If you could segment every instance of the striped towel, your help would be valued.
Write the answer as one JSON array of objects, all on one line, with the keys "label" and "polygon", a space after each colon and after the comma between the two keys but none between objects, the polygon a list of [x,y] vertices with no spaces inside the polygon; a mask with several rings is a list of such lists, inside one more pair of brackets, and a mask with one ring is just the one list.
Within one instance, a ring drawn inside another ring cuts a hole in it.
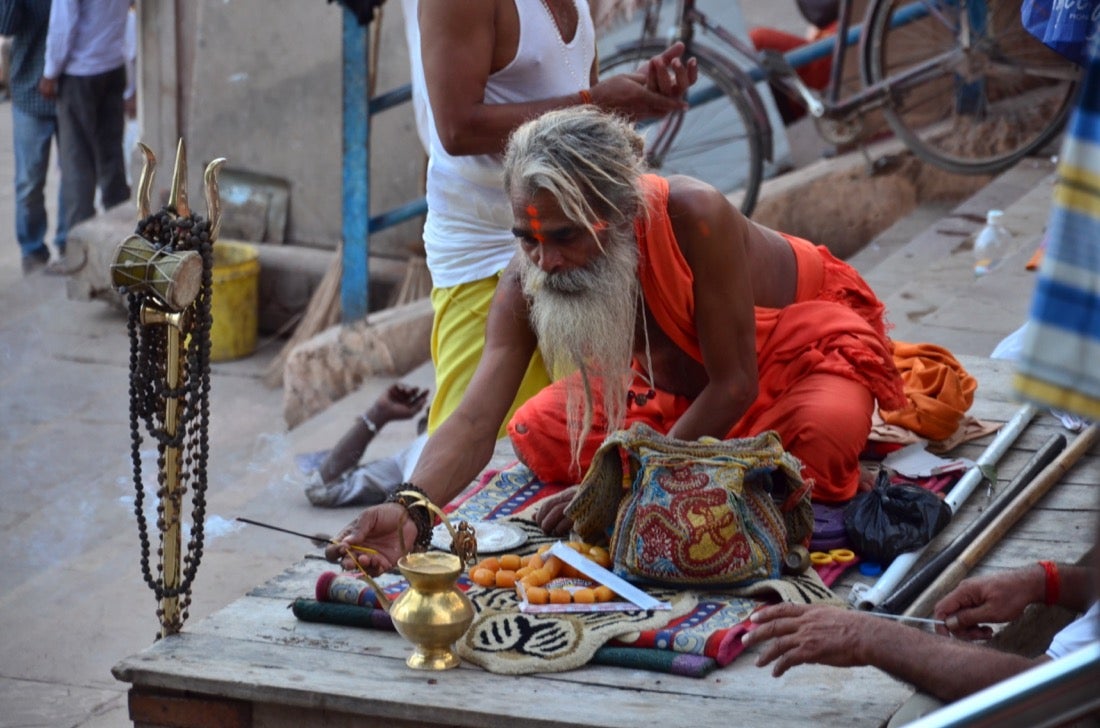
[{"label": "striped towel", "polygon": [[1062,147],[1047,234],[1047,248],[1039,269],[1026,333],[1014,383],[1017,394],[1026,400],[1100,420],[1100,46],[1093,40],[1083,86]]}]

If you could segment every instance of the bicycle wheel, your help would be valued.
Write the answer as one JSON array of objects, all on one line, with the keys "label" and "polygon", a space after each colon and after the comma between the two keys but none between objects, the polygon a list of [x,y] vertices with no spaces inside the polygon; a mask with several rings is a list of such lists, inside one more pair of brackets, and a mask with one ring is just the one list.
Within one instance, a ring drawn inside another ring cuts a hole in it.
[{"label": "bicycle wheel", "polygon": [[[683,112],[676,112],[658,120],[641,122],[638,129],[646,139],[647,160],[653,169],[665,175],[684,174],[704,181],[738,200],[740,209],[746,216],[751,214],[757,200],[763,169],[760,133],[749,105],[736,84],[718,63],[704,55],[695,54],[700,75],[689,96],[692,106]],[[633,70],[666,49],[665,45],[654,43],[623,49],[601,61],[601,78]]]},{"label": "bicycle wheel", "polygon": [[1072,63],[1045,47],[1022,28],[1019,0],[877,0],[871,11],[863,71],[867,83],[891,80],[891,91],[884,113],[892,129],[919,158],[952,172],[974,174],[999,172],[1047,143],[1062,129],[1072,105],[1079,71]]}]

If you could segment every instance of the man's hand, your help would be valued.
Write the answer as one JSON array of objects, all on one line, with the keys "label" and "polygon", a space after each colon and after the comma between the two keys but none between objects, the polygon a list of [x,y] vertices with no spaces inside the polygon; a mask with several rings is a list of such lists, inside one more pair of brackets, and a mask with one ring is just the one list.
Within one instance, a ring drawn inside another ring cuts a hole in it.
[{"label": "man's hand", "polygon": [[[367,508],[335,537],[338,543],[326,546],[324,554],[327,561],[338,562],[347,570],[357,571],[356,561],[373,577],[393,568],[397,562],[413,545],[417,536],[415,523],[408,518],[403,507],[395,503],[386,503]],[[375,553],[355,549],[354,546],[373,549]],[[399,533],[403,534],[405,549],[402,549]]]},{"label": "man's hand", "polygon": [[1045,573],[1041,566],[1036,565],[1021,569],[1016,569],[987,576],[966,579],[934,606],[934,616],[945,621],[947,629],[953,636],[973,640],[984,640],[992,637],[992,629],[981,624],[1008,622],[1020,616],[1029,604],[1043,601],[1045,594]]},{"label": "man's hand", "polygon": [[741,639],[746,647],[766,643],[755,664],[760,668],[774,662],[773,676],[778,677],[795,665],[811,663],[842,667],[858,666],[866,664],[860,654],[860,645],[875,618],[850,610],[826,606],[783,603],[760,609],[752,614],[751,620],[756,626]]},{"label": "man's hand", "polygon": [[400,383],[395,383],[389,387],[385,393],[377,399],[368,415],[376,425],[380,427],[389,421],[409,419],[422,410],[427,401],[428,390]]},{"label": "man's hand", "polygon": [[590,89],[593,101],[604,110],[620,113],[634,119],[641,119],[657,117],[686,108],[683,98],[687,90],[697,79],[697,65],[694,59],[683,60],[684,44],[678,41],[662,53],[643,64],[635,72],[619,74],[603,80]]},{"label": "man's hand", "polygon": [[58,83],[57,79],[43,76],[40,80],[38,86],[39,93],[44,97],[51,100],[55,100],[58,95]]},{"label": "man's hand", "polygon": [[543,500],[540,504],[535,514],[535,521],[546,534],[554,536],[565,536],[569,534],[573,524],[572,519],[565,515],[564,511],[572,501],[578,490],[578,486],[573,486]]},{"label": "man's hand", "polygon": [[644,72],[646,76],[646,88],[669,98],[682,99],[690,86],[696,82],[698,74],[697,63],[693,57],[684,62],[683,55],[685,48],[683,42],[677,41],[659,55],[652,58],[640,68],[638,72]]}]

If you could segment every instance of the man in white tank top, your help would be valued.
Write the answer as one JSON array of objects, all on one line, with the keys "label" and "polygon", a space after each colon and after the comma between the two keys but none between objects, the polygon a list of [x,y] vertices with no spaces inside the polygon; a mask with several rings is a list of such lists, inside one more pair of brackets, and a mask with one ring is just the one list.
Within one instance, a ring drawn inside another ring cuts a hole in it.
[{"label": "man in white tank top", "polygon": [[[685,90],[696,80],[695,62],[682,60],[683,44],[676,44],[637,71],[597,82],[595,32],[587,0],[404,0],[412,73],[413,101],[424,121],[430,157],[427,178],[428,213],[423,233],[427,262],[433,284],[432,300],[435,313],[431,344],[437,388],[430,416],[429,431],[433,430],[457,407],[482,354],[486,316],[498,276],[515,252],[511,207],[502,187],[500,155],[512,130],[526,120],[552,109],[588,103],[638,119],[657,117],[682,107]],[[550,381],[536,353],[512,410]]]}]

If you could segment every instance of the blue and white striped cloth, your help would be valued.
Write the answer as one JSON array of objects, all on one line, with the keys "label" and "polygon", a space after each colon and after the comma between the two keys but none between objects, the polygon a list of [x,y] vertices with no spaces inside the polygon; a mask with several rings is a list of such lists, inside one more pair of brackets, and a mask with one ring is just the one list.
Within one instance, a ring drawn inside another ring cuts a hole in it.
[{"label": "blue and white striped cloth", "polygon": [[1046,248],[1039,272],[1014,383],[1017,394],[1025,400],[1078,414],[1091,419],[1100,419],[1100,46],[1095,40],[1091,45],[1084,82],[1063,143],[1047,233]]}]

